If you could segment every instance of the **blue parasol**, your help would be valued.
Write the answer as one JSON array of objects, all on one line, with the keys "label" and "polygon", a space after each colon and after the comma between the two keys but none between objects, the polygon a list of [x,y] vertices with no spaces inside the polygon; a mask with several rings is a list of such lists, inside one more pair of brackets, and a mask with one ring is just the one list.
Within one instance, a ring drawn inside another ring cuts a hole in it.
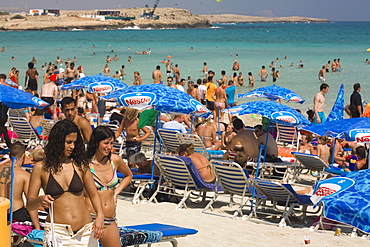
[{"label": "blue parasol", "polygon": [[238,98],[250,97],[261,98],[266,98],[274,101],[275,100],[280,99],[285,100],[289,102],[303,103],[305,100],[300,96],[294,92],[288,89],[278,86],[274,85],[270,86],[262,87],[248,92],[244,94],[238,94]]},{"label": "blue parasol", "polygon": [[68,90],[70,89],[77,90],[81,89],[86,88],[89,93],[106,93],[114,91],[120,89],[128,87],[126,84],[121,81],[111,77],[100,74],[97,75],[87,76],[76,80],[68,84],[64,85],[63,85],[59,88],[62,90]]},{"label": "blue parasol", "polygon": [[191,114],[197,117],[203,117],[208,118],[211,114],[211,112],[199,102],[189,95],[179,90],[160,84],[151,84],[147,85],[138,85],[132,86],[112,92],[101,98],[107,99],[114,99],[121,105],[142,110],[146,109],[153,106],[155,110],[165,113],[176,114]]},{"label": "blue parasol", "polygon": [[320,136],[325,136],[337,138],[342,138],[348,141],[353,141],[370,143],[370,118],[349,118],[351,119],[346,119],[334,121],[327,122],[315,125],[308,126],[302,127],[303,130],[308,131]]},{"label": "blue parasol", "polygon": [[[322,197],[320,198],[324,205],[324,216],[329,219],[347,224],[355,227],[366,233],[370,233],[370,169],[353,172],[348,172],[339,177],[331,178],[321,181],[316,184],[313,197]],[[313,202],[317,203],[320,201],[315,201]]]},{"label": "blue parasol", "polygon": [[48,103],[33,95],[24,91],[8,86],[4,85],[0,85],[0,102],[1,102],[10,108],[14,109],[18,109],[22,108],[31,107],[43,108],[49,105]]},{"label": "blue parasol", "polygon": [[272,122],[287,125],[302,126],[312,124],[303,115],[294,109],[288,106],[272,101],[253,101],[255,102],[250,102],[239,105],[223,111],[232,114],[237,114],[241,115],[248,114],[259,114],[264,117],[268,118]]}]

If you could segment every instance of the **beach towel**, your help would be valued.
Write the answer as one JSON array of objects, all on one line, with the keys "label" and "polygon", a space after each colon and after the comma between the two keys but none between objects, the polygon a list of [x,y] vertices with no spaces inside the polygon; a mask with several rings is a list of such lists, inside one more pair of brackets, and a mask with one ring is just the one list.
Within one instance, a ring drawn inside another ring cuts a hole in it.
[{"label": "beach towel", "polygon": [[207,188],[212,190],[213,191],[219,191],[223,191],[223,189],[217,180],[215,184],[207,183],[204,181],[199,172],[193,163],[190,157],[178,156],[178,158],[182,159],[187,166],[194,180],[194,181],[199,188]]},{"label": "beach towel", "polygon": [[120,227],[118,229],[120,237],[121,246],[127,246],[143,244],[148,243],[154,243],[160,241],[163,235],[163,233],[159,231],[136,230],[134,229]]},{"label": "beach towel", "polygon": [[139,119],[138,128],[140,129],[146,126],[150,126],[155,127],[155,124],[156,118],[159,113],[159,112],[153,109],[147,109],[149,110],[145,110],[140,114]]},{"label": "beach towel", "polygon": [[[28,233],[26,237],[29,239],[41,242],[42,243],[43,241],[44,235],[44,231],[42,230],[37,230],[35,229],[33,230],[29,233]],[[35,243],[31,243],[33,246],[38,247],[42,247],[42,244],[39,244]]]}]

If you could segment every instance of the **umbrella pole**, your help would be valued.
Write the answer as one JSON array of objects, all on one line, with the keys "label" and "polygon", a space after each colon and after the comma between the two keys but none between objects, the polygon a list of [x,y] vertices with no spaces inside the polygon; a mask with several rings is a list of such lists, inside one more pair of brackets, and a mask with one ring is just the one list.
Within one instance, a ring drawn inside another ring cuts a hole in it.
[{"label": "umbrella pole", "polygon": [[13,202],[14,186],[14,168],[16,160],[16,158],[15,157],[11,157],[11,176],[10,193],[10,201],[9,218],[9,222],[12,223],[13,217],[13,212],[12,214],[13,208]]},{"label": "umbrella pole", "polygon": [[192,134],[192,132],[194,124],[194,120],[195,120],[194,116],[191,115],[191,123],[190,130],[190,134]]},{"label": "umbrella pole", "polygon": [[155,165],[154,156],[156,152],[156,147],[158,134],[157,130],[159,126],[159,124],[160,114],[157,114],[156,118],[156,122],[155,127],[156,125],[155,129],[156,127],[154,134],[155,135],[154,138],[153,153],[151,175],[151,179],[150,188],[152,189],[153,184],[154,180]]},{"label": "umbrella pole", "polygon": [[334,158],[335,154],[336,146],[336,142],[337,138],[334,138],[333,149],[332,153],[331,164],[334,164],[334,162],[335,156]]},{"label": "umbrella pole", "polygon": [[[264,147],[264,145],[260,145],[259,149],[259,153],[258,157],[256,170],[255,175],[255,179],[258,179],[259,173],[260,161],[262,153],[262,151]],[[255,187],[253,187],[252,192],[252,198],[256,197],[255,196],[256,191]],[[251,206],[251,213],[253,210],[253,206],[254,202],[252,199]]]},{"label": "umbrella pole", "polygon": [[220,130],[220,122],[221,116],[220,118],[221,111],[220,110],[220,106],[216,107],[219,109],[217,109],[218,115],[218,129],[217,134],[221,135],[222,134]]},{"label": "umbrella pole", "polygon": [[266,161],[267,149],[268,140],[270,125],[270,118],[267,125],[266,138],[265,145],[266,147],[264,149],[264,161]]}]

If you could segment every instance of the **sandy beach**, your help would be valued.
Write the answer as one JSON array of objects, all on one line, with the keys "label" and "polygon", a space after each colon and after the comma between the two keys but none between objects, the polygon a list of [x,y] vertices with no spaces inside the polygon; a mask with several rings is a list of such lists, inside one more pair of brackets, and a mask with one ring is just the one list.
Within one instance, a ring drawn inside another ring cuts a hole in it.
[{"label": "sandy beach", "polygon": [[[304,243],[304,238],[307,233],[311,239],[310,246],[369,246],[369,240],[365,240],[360,238],[352,238],[348,235],[334,236],[334,231],[323,231],[309,232],[309,227],[305,227],[294,221],[293,226],[279,227],[274,225],[260,224],[249,221],[243,221],[240,216],[234,220],[230,218],[237,206],[230,208],[227,206],[228,198],[220,196],[220,200],[214,204],[215,211],[207,211],[207,213],[201,213],[204,206],[204,202],[194,203],[188,203],[188,209],[175,210],[176,204],[167,202],[159,203],[149,203],[134,205],[129,201],[130,197],[122,198],[118,200],[117,215],[120,226],[154,223],[159,223],[168,224],[197,229],[198,233],[192,236],[188,236],[184,238],[178,238],[179,246],[184,247],[202,246],[206,247],[225,246],[306,246]],[[168,243],[160,243],[153,246],[172,246]],[[243,211],[245,213],[249,212],[249,207],[245,207]],[[308,220],[313,221],[312,216]]]}]

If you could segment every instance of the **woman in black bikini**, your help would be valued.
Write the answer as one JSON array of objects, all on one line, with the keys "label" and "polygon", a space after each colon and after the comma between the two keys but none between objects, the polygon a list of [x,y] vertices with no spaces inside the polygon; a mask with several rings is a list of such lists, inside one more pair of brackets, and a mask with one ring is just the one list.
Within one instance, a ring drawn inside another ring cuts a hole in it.
[{"label": "woman in black bikini", "polygon": [[[84,146],[83,141],[77,126],[71,120],[63,120],[56,123],[51,130],[47,144],[45,148],[45,160],[35,164],[31,177],[29,190],[27,198],[27,210],[37,210],[40,206],[48,209],[53,202],[54,220],[54,230],[60,237],[64,246],[98,246],[97,239],[101,239],[104,228],[104,217],[102,203],[95,187],[93,177],[89,169]],[[93,221],[89,211],[84,202],[84,190],[86,191],[97,214],[95,221]],[[50,219],[48,216],[45,228],[45,235],[50,232]],[[38,196],[40,188],[43,188],[45,195]]]},{"label": "woman in black bikini", "polygon": [[[100,242],[103,247],[120,247],[120,240],[117,227],[116,216],[117,195],[126,187],[128,186],[132,178],[132,174],[130,169],[118,155],[111,153],[115,139],[115,134],[108,126],[99,126],[93,130],[87,149],[87,156],[90,160],[89,168],[92,173],[95,185],[101,198],[104,203],[103,205],[104,219],[104,225],[106,228]],[[86,198],[85,202],[94,220],[96,213],[90,200]],[[116,172],[117,170],[125,176],[119,184]]]}]

